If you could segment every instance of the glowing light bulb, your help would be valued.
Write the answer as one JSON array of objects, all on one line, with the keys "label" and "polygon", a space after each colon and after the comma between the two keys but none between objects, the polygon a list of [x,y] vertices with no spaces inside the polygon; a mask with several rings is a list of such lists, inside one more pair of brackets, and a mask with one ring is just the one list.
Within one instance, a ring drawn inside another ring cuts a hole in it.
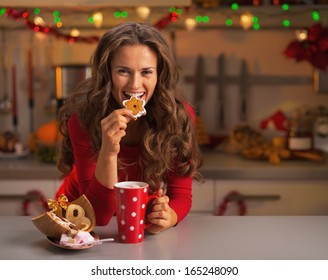
[{"label": "glowing light bulb", "polygon": [[302,41],[306,40],[308,37],[308,31],[306,29],[302,29],[300,30],[296,30],[295,33],[297,40],[301,42]]},{"label": "glowing light bulb", "polygon": [[186,29],[190,31],[194,29],[197,25],[197,23],[195,19],[193,18],[187,18],[186,17],[185,22]]},{"label": "glowing light bulb", "polygon": [[93,22],[96,27],[96,28],[100,28],[102,26],[103,22],[103,14],[100,12],[95,12],[93,15]]},{"label": "glowing light bulb", "polygon": [[70,33],[71,36],[74,37],[78,37],[80,35],[80,31],[78,29],[74,28],[73,28]]},{"label": "glowing light bulb", "polygon": [[34,24],[40,26],[44,26],[45,24],[45,22],[42,17],[38,16],[35,16],[34,19]]},{"label": "glowing light bulb", "polygon": [[136,7],[136,13],[139,18],[143,20],[146,20],[149,16],[150,12],[150,8],[147,6],[140,6]]},{"label": "glowing light bulb", "polygon": [[253,15],[251,13],[247,12],[246,12],[242,14],[241,13],[240,19],[240,23],[242,27],[244,30],[248,30],[253,24]]}]

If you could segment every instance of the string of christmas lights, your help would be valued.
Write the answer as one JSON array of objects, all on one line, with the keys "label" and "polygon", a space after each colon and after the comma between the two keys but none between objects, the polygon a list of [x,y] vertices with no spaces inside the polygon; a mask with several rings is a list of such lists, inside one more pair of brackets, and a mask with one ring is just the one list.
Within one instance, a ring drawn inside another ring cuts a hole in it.
[{"label": "string of christmas lights", "polygon": [[[215,11],[207,9],[196,9],[192,7],[179,8],[171,7],[169,13],[161,17],[154,25],[159,29],[164,29],[168,24],[176,22],[178,19],[184,19],[184,27],[189,31],[193,30],[197,27],[201,28],[206,26],[211,28],[223,26],[227,28],[238,26],[245,30],[253,29],[254,30],[260,30],[265,26],[279,26],[283,28],[298,28],[294,17],[298,17],[303,14],[305,18],[309,21],[307,24],[311,24],[310,20],[317,23],[321,21],[321,13],[328,12],[328,8],[323,9],[312,5],[308,7],[302,8],[290,7],[287,3],[278,4],[278,2],[264,10],[260,5],[256,5],[255,1],[253,6],[241,8],[237,2],[232,2],[229,7]],[[18,21],[22,20],[28,28],[38,32],[54,35],[55,37],[64,39],[71,43],[79,42],[94,43],[99,40],[99,36],[82,36],[77,27],[72,28],[70,34],[65,34],[61,29],[63,25],[61,17],[61,13],[57,10],[52,12],[54,25],[48,24],[39,16],[41,9],[36,8],[32,11],[21,11],[11,8],[0,8],[0,16],[4,15],[12,18]],[[94,25],[99,29],[102,25],[102,13],[98,12],[94,12],[88,19],[89,23]],[[130,11],[126,10],[116,10],[112,15],[117,19],[126,19],[129,15]],[[147,10],[146,18],[151,11],[148,7],[139,7]],[[218,24],[218,15],[223,18]],[[273,20],[279,25],[276,25],[271,21]],[[179,24],[174,27],[182,27]],[[305,23],[302,18],[301,23]]]},{"label": "string of christmas lights", "polygon": [[[253,5],[246,6],[238,4],[238,1],[232,2],[229,6],[225,5],[219,9],[213,9],[190,7],[179,8],[171,7],[170,13],[176,13],[180,18],[184,19],[184,25],[187,30],[192,30],[196,27],[209,27],[214,28],[215,25],[217,28],[224,27],[241,27],[245,30],[251,29],[256,30],[266,27],[271,26],[287,28],[292,28],[303,24],[311,19],[315,22],[320,22],[327,14],[328,10],[328,6],[320,5],[307,5],[303,6],[297,5],[290,5],[284,2],[276,1],[271,5],[264,6],[257,3],[257,0],[253,0]],[[87,22],[94,25],[99,29],[102,24],[102,12],[96,11],[90,16],[88,16]],[[139,19],[145,20],[151,12],[149,7],[137,7],[133,10]],[[127,10],[117,10],[113,12],[114,19],[127,19],[132,11]],[[61,12],[57,10],[52,11],[54,23],[59,30],[63,25],[61,18]],[[30,14],[34,13],[34,23],[43,26],[35,22],[37,16],[41,13],[41,8],[35,8]],[[7,12],[7,8],[0,8],[0,16]],[[64,10],[63,18],[68,14]],[[73,13],[79,14],[81,11],[74,11]],[[166,11],[162,19],[165,21]],[[312,24],[308,21],[306,25]],[[49,15],[50,10],[46,9]],[[41,16],[37,17],[42,21]],[[181,24],[174,26],[181,27]],[[86,13],[84,10],[81,14]],[[175,18],[173,14],[172,20]],[[304,18],[300,18],[303,14]],[[273,24],[272,20],[276,21]],[[78,30],[78,27],[73,28]]]},{"label": "string of christmas lights", "polygon": [[[28,29],[35,31],[33,32],[38,32],[54,36],[58,39],[63,39],[71,43],[88,43],[90,44],[99,42],[100,36],[81,36],[76,33],[66,34],[60,31],[58,28],[49,26],[50,25],[44,25],[40,23],[35,23],[35,20],[32,21],[29,12],[25,10],[24,11],[20,11],[16,9],[12,8],[3,8],[0,13],[5,16],[11,18],[17,21],[22,21]],[[178,13],[174,10],[170,10],[170,12],[157,21],[153,26],[159,29],[163,29],[172,22],[176,22],[178,19]],[[57,17],[59,20],[59,13]]]}]

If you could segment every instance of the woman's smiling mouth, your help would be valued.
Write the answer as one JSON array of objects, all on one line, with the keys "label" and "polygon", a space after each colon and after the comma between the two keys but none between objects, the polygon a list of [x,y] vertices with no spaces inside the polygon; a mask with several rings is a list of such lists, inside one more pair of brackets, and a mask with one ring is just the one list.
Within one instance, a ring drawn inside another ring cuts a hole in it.
[{"label": "woman's smiling mouth", "polygon": [[128,92],[124,91],[123,93],[126,98],[135,97],[140,99],[141,98],[142,98],[145,93],[146,92],[140,92],[136,93]]}]

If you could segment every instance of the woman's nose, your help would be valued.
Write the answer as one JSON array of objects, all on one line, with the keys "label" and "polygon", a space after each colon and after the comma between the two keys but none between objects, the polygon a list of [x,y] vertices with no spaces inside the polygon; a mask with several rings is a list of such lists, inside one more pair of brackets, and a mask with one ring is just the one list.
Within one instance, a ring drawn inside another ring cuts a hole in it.
[{"label": "woman's nose", "polygon": [[135,74],[131,76],[130,83],[132,88],[134,89],[138,89],[141,85],[141,79],[140,75],[136,74]]}]

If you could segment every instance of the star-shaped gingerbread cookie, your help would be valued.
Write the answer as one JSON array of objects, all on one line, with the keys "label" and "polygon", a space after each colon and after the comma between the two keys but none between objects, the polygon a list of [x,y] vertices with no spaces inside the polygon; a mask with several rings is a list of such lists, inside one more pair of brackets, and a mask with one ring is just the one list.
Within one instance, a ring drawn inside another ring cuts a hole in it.
[{"label": "star-shaped gingerbread cookie", "polygon": [[146,114],[146,109],[144,108],[145,102],[144,100],[137,98],[134,96],[130,96],[132,97],[128,100],[124,100],[123,102],[123,106],[129,109],[132,113],[134,119],[136,120],[137,118],[142,116]]}]

